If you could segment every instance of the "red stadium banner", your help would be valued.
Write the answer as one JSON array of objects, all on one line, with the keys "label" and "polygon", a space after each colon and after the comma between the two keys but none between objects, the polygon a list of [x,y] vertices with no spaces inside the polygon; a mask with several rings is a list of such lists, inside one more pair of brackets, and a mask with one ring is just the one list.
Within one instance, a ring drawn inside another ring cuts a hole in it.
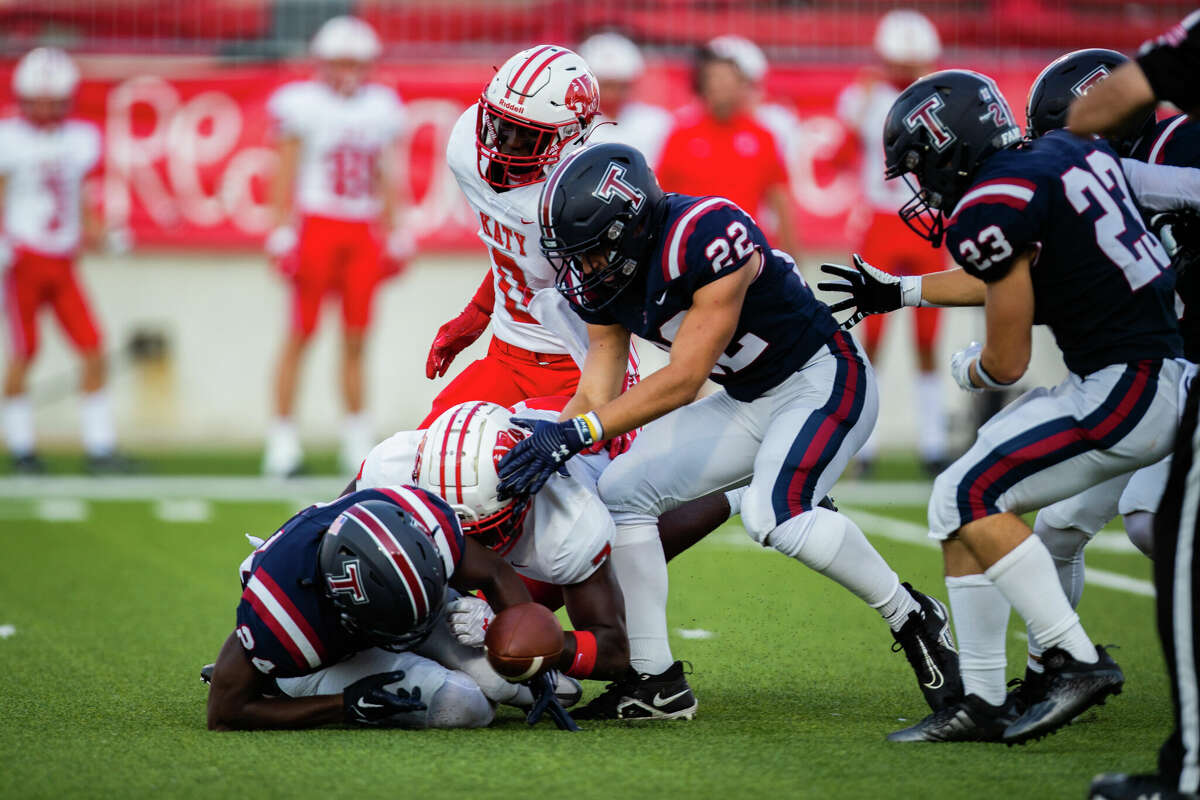
[{"label": "red stadium banner", "polygon": [[[270,222],[265,191],[275,165],[272,124],[265,110],[266,99],[280,84],[306,76],[300,68],[236,67],[170,75],[137,74],[126,77],[84,81],[76,113],[99,124],[105,139],[103,166],[92,187],[110,225],[130,227],[138,246],[179,247],[258,248]],[[476,224],[443,162],[446,139],[461,110],[475,100],[492,71],[491,65],[440,62],[382,66],[373,78],[396,87],[407,104],[410,127],[397,145],[409,199],[404,218],[425,249],[474,248]],[[766,100],[788,111],[793,121],[786,152],[801,239],[807,247],[843,247],[847,213],[858,201],[856,163],[846,157],[849,133],[832,113],[838,93],[858,76],[859,68],[842,64],[775,67],[766,79]],[[673,109],[689,101],[687,67],[674,63],[651,69],[639,87],[642,99]],[[1004,65],[997,69],[975,66],[995,77],[1021,119],[1026,89],[1041,65]]]}]

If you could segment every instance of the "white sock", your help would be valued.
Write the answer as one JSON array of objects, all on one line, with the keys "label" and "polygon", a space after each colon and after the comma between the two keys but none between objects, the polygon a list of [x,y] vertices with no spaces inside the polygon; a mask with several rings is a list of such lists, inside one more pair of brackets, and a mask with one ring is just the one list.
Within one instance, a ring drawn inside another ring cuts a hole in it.
[{"label": "white sock", "polygon": [[[1039,513],[1034,523],[1034,532],[1040,538],[1052,557],[1062,588],[1072,608],[1077,608],[1084,588],[1085,576],[1085,562],[1084,549],[1091,537],[1085,531],[1074,528],[1055,528],[1045,520],[1045,514]],[[1045,648],[1027,625],[1028,653],[1027,665],[1035,672],[1042,672],[1042,666],[1039,659]]]},{"label": "white sock", "polygon": [[115,450],[116,438],[110,405],[107,393],[103,389],[83,394],[81,401],[81,436],[85,452],[91,456],[108,456]]},{"label": "white sock", "polygon": [[11,456],[18,457],[32,454],[35,446],[35,434],[32,404],[27,394],[6,397],[3,402],[3,425],[6,444]]},{"label": "white sock", "polygon": [[965,694],[975,694],[991,705],[999,705],[1006,698],[1006,635],[1011,605],[990,580],[982,574],[954,577],[946,577],[945,582],[958,645],[960,670]]},{"label": "white sock", "polygon": [[1086,634],[1059,583],[1053,560],[1041,540],[1031,535],[984,572],[1023,618],[1039,642],[1046,648],[1059,647],[1065,650],[1078,661],[1092,664],[1098,660],[1098,652]]},{"label": "white sock", "polygon": [[740,487],[726,492],[725,496],[730,507],[730,518],[739,514],[741,506],[742,499],[749,487]]},{"label": "white sock", "polygon": [[907,589],[898,584],[891,598],[878,606],[874,606],[888,624],[892,632],[898,632],[907,621],[911,613],[920,613],[921,609],[920,605]]},{"label": "white sock", "polygon": [[370,422],[365,412],[360,412],[356,414],[348,414],[345,418],[343,424],[341,448],[339,454],[340,465],[344,471],[357,474],[359,468],[375,443],[371,428]]},{"label": "white sock", "polygon": [[290,417],[276,417],[269,426],[263,461],[263,472],[270,476],[284,476],[290,473],[300,465],[303,455],[297,430]]},{"label": "white sock", "polygon": [[670,667],[674,661],[669,645],[666,612],[668,593],[668,573],[656,522],[654,517],[615,511],[613,517],[617,527],[610,559],[623,596],[631,666],[639,673],[658,674]]},{"label": "white sock", "polygon": [[918,451],[922,459],[929,461],[937,461],[945,458],[946,447],[945,393],[942,388],[940,375],[936,372],[925,373],[921,372],[916,381],[918,438]]},{"label": "white sock", "polygon": [[769,545],[839,583],[873,608],[880,609],[890,603],[896,604],[894,608],[903,608],[905,591],[897,595],[900,585],[899,578],[868,541],[855,523],[844,515],[824,508],[816,508],[790,519],[775,528],[766,538]]}]

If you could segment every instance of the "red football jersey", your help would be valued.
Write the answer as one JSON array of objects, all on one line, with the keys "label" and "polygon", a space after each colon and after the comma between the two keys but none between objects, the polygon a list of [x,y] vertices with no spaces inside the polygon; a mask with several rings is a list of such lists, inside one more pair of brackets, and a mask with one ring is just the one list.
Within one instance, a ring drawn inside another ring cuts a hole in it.
[{"label": "red football jersey", "polygon": [[694,108],[681,113],[678,123],[665,144],[657,174],[664,191],[696,196],[718,195],[730,199],[749,214],[755,215],[762,205],[766,190],[773,185],[786,183],[786,169],[770,132],[749,114],[739,114],[727,121],[719,121],[706,112]]}]

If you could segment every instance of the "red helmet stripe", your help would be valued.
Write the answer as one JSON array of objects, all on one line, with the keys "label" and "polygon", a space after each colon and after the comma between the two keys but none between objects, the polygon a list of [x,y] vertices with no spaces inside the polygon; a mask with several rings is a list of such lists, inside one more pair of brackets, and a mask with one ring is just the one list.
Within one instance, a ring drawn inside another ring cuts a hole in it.
[{"label": "red helmet stripe", "polygon": [[[456,409],[450,419],[446,421],[442,441],[439,462],[439,493],[443,499],[448,499],[447,494],[446,467],[447,451],[449,441],[450,433],[453,427],[453,423],[460,411]],[[461,503],[461,489],[459,495],[459,500]]]},{"label": "red helmet stripe", "polygon": [[521,90],[522,95],[527,95],[534,82],[538,75],[549,66],[551,62],[566,54],[567,50],[560,50],[554,54],[543,62],[530,76]]},{"label": "red helmet stripe", "polygon": [[505,98],[508,98],[511,94],[517,81],[526,68],[539,56],[547,50],[551,49],[552,45],[545,45],[530,55],[517,71],[513,75],[506,88]]},{"label": "red helmet stripe", "polygon": [[373,514],[359,506],[351,506],[345,513],[359,524],[376,543],[379,548],[390,556],[389,560],[400,578],[410,599],[414,612],[414,620],[420,621],[429,613],[429,605],[424,588],[408,554],[391,533]]},{"label": "red helmet stripe", "polygon": [[458,440],[455,455],[455,487],[458,504],[463,502],[462,479],[462,469],[463,449],[470,422],[480,408],[484,406],[486,402],[477,402],[467,413],[466,417],[463,421]]}]

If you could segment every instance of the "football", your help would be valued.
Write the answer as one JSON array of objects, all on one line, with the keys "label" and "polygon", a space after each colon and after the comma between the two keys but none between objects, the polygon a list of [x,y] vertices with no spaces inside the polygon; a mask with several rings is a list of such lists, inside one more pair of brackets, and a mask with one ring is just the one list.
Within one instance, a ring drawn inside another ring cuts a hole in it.
[{"label": "football", "polygon": [[564,644],[564,632],[555,615],[544,606],[531,602],[510,607],[498,613],[488,627],[484,644],[489,662],[500,675],[513,682],[524,681],[550,668],[556,663]]}]

